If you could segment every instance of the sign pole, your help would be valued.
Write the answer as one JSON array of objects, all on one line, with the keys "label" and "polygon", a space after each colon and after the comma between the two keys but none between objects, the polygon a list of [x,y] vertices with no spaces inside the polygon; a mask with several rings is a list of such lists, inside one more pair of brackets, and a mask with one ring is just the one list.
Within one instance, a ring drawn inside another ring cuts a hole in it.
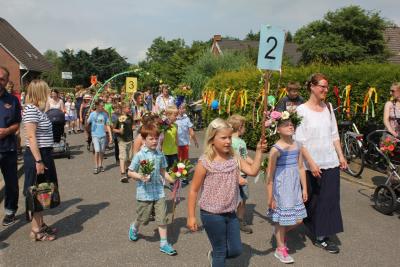
[{"label": "sign pole", "polygon": [[263,113],[261,129],[261,137],[262,141],[265,141],[266,135],[266,129],[265,124],[266,120],[266,116],[268,108],[268,104],[269,86],[269,81],[272,74],[272,72],[268,70],[266,70],[264,74],[264,87],[263,91],[264,96],[263,107]]}]

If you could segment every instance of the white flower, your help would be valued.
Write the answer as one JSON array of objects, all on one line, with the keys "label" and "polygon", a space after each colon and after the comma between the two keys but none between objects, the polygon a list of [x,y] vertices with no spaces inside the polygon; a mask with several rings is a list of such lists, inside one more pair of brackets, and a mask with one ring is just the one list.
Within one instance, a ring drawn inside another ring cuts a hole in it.
[{"label": "white flower", "polygon": [[185,168],[185,164],[181,163],[178,163],[177,166],[177,168],[182,169],[184,169]]},{"label": "white flower", "polygon": [[287,111],[284,111],[282,114],[282,115],[281,119],[284,120],[285,120],[289,119],[290,115],[291,114]]},{"label": "white flower", "polygon": [[175,173],[176,177],[181,177],[181,173],[179,172],[177,172]]},{"label": "white flower", "polygon": [[150,75],[150,73],[148,72],[146,72],[146,75]]},{"label": "white flower", "polygon": [[140,70],[137,68],[133,70],[135,71],[133,72],[138,72]]}]

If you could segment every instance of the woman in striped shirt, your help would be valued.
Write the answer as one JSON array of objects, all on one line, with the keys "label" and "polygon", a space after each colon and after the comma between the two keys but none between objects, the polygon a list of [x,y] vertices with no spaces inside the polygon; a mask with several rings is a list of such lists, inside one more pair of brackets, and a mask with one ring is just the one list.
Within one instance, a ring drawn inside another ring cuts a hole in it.
[{"label": "woman in striped shirt", "polygon": [[[52,124],[44,112],[50,89],[45,81],[41,80],[34,80],[28,85],[26,96],[26,103],[23,114],[23,121],[26,133],[26,150],[24,154],[24,170],[25,174],[24,195],[30,186],[44,182],[52,182],[57,184],[57,175],[54,162],[52,155],[53,139]],[[32,219],[30,238],[36,241],[51,241],[55,239],[55,230],[44,223],[42,212],[29,211],[31,221]]]}]

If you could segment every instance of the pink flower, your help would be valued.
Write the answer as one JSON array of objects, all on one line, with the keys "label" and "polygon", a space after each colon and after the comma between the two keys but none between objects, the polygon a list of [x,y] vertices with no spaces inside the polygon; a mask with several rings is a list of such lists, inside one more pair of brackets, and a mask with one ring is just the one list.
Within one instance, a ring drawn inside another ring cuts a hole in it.
[{"label": "pink flower", "polygon": [[265,127],[268,128],[272,125],[272,120],[266,120],[265,123]]},{"label": "pink flower", "polygon": [[279,120],[281,117],[281,113],[277,111],[273,111],[272,113],[271,111],[271,118],[274,120]]}]

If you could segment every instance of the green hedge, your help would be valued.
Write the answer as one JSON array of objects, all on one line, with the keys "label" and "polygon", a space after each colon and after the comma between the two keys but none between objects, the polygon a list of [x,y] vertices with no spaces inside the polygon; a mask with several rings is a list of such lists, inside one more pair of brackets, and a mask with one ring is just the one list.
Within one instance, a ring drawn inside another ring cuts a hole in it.
[{"label": "green hedge", "polygon": [[[333,86],[338,86],[341,94],[342,94],[346,85],[350,84],[352,88],[350,96],[351,102],[351,108],[354,112],[354,104],[357,103],[363,105],[364,97],[370,87],[376,87],[378,94],[378,103],[375,107],[377,122],[382,122],[384,104],[390,97],[390,93],[389,89],[392,83],[400,80],[400,65],[390,64],[380,64],[362,63],[360,64],[350,64],[338,66],[314,65],[295,67],[284,67],[281,78],[275,71],[271,79],[271,94],[277,95],[278,89],[284,87],[290,81],[297,81],[304,85],[311,74],[317,72],[324,73],[328,77],[331,88],[328,95],[328,100],[335,106],[337,102],[332,89]],[[215,99],[219,99],[220,91],[224,95],[225,90],[240,90],[244,89],[248,91],[248,104],[245,110],[238,108],[233,104],[230,114],[237,113],[241,114],[247,118],[247,130],[244,137],[249,147],[254,148],[256,143],[260,136],[260,123],[256,123],[254,128],[252,124],[252,118],[253,104],[259,93],[262,86],[259,82],[261,77],[260,71],[254,68],[247,68],[239,71],[221,72],[208,81],[204,90],[215,90]],[[219,116],[225,118],[230,115],[226,113],[226,106],[222,102],[221,107],[221,114],[217,111],[213,111],[208,107],[204,107],[204,114],[205,122],[208,123],[214,118]],[[361,108],[358,113],[351,118],[362,130],[366,120],[365,115],[361,113]],[[303,85],[301,93],[307,100],[308,96],[307,91]]]}]

